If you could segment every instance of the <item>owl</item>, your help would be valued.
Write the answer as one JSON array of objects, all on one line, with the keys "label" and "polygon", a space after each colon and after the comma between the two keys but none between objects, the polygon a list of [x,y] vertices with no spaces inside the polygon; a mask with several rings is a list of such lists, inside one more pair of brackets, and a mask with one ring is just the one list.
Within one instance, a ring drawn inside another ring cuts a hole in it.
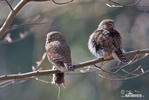
[{"label": "owl", "polygon": [[88,43],[88,47],[91,53],[95,56],[99,58],[100,57],[104,57],[106,59],[112,57],[117,60],[123,63],[124,63],[128,62],[125,56],[124,55],[122,48],[122,39],[119,32],[115,29],[114,21],[111,19],[104,19],[98,26],[98,28],[90,35]]},{"label": "owl", "polygon": [[54,31],[47,34],[47,35],[45,47],[47,54],[48,60],[52,63],[53,67],[53,69],[56,69],[60,71],[60,73],[53,74],[53,83],[59,85],[64,83],[64,72],[71,71],[73,71],[74,70],[72,65],[71,56],[71,52],[69,47],[64,37],[60,32]]}]

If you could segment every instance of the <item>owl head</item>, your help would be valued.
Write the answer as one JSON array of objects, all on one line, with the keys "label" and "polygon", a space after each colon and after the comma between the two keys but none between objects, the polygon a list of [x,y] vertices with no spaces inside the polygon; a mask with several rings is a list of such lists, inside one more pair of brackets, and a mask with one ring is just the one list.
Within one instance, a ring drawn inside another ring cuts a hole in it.
[{"label": "owl head", "polygon": [[110,30],[115,28],[114,21],[111,19],[105,19],[101,21],[98,27],[98,29],[105,29]]},{"label": "owl head", "polygon": [[55,31],[53,31],[47,34],[47,40],[46,38],[47,43],[51,43],[50,42],[63,39],[63,37],[61,33],[62,32]]}]

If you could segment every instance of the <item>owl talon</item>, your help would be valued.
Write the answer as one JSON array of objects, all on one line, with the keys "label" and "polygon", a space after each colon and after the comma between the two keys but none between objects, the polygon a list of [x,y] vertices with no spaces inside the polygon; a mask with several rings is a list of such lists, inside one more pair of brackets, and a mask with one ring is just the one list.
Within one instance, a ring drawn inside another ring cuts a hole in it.
[{"label": "owl talon", "polygon": [[68,66],[67,69],[69,71],[74,71],[74,70],[73,66]]}]

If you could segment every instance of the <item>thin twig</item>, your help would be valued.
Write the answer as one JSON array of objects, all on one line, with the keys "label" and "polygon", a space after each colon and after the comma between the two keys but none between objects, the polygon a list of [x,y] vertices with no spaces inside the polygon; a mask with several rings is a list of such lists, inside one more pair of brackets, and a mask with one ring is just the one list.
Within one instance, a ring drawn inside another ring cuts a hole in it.
[{"label": "thin twig", "polygon": [[8,5],[13,12],[13,7],[11,5],[8,1],[9,0],[5,0]]},{"label": "thin twig", "polygon": [[138,75],[133,73],[137,72],[140,68],[141,70],[142,66],[141,65],[139,66],[135,69],[133,71],[129,72],[124,69],[120,69],[125,73],[127,74],[125,76],[131,75],[135,76],[133,75]]},{"label": "thin twig", "polygon": [[16,25],[13,26],[9,28],[6,32],[14,30],[19,28],[22,27],[30,25],[41,25],[46,23],[44,22],[34,22],[32,23],[27,23]]},{"label": "thin twig", "polygon": [[75,0],[71,0],[66,2],[60,2],[62,3],[57,2],[54,0],[52,0],[52,2],[59,5],[66,4],[67,4],[74,1]]},{"label": "thin twig", "polygon": [[51,82],[43,80],[38,78],[34,78],[34,79],[43,83],[49,84],[53,84]]},{"label": "thin twig", "polygon": [[135,63],[135,62],[139,55],[135,55],[132,60],[129,61],[128,64],[127,64],[120,66],[121,62],[117,62],[119,63],[115,66],[109,69],[111,70],[118,69],[116,70],[118,73],[119,70],[131,64]]},{"label": "thin twig", "polygon": [[131,4],[122,4],[112,0],[108,0],[111,2],[121,7],[132,7],[137,5],[141,0],[137,0],[135,3]]},{"label": "thin twig", "polygon": [[133,76],[138,74],[134,74],[133,72],[128,72],[128,71],[124,69],[120,69],[125,73],[127,74],[125,76],[133,75]]},{"label": "thin twig", "polygon": [[114,72],[107,71],[100,67],[96,65],[94,65],[96,68],[102,71],[111,75],[113,75],[119,78],[124,78],[124,77],[117,74],[118,73],[112,73]]},{"label": "thin twig", "polygon": [[145,54],[142,58],[141,56],[141,58],[137,59],[138,57],[138,53],[132,60],[128,62],[128,64],[121,66],[114,72],[116,73],[120,71],[120,70],[126,67],[139,61],[140,60],[144,59],[146,56]]},{"label": "thin twig", "polygon": [[149,73],[149,70],[147,70],[143,73],[141,73],[134,76],[122,78],[121,79],[119,78],[110,78],[106,77],[101,74],[98,74],[98,76],[104,79],[114,81],[119,81],[132,79],[137,78],[145,74]]},{"label": "thin twig", "polygon": [[35,63],[37,63],[37,66],[35,67],[35,71],[40,70],[38,69],[42,66],[40,66],[46,57],[47,53],[45,52],[43,55],[41,60]]}]

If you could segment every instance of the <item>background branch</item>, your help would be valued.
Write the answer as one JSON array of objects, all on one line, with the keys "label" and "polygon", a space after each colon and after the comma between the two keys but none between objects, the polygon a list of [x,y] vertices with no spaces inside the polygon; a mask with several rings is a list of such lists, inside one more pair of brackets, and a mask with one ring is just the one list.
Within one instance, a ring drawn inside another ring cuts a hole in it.
[{"label": "background branch", "polygon": [[112,3],[117,5],[121,7],[131,7],[136,6],[140,1],[141,3],[141,0],[137,0],[135,3],[131,4],[122,4],[112,0],[107,0],[111,2],[112,2]]},{"label": "background branch", "polygon": [[8,5],[9,6],[12,11],[13,9],[13,8],[10,3],[6,0],[5,0]]},{"label": "background branch", "polygon": [[14,19],[16,15],[21,9],[24,5],[28,3],[28,1],[26,0],[21,0],[16,6],[13,10],[12,9],[4,23],[0,29],[0,38],[3,36],[8,29]]},{"label": "background branch", "polygon": [[[39,77],[37,76],[42,76],[51,75],[55,73],[59,73],[61,71],[55,70],[38,70],[36,71],[24,73],[12,74],[8,75],[4,75],[0,76],[0,81],[13,80],[25,79]],[[73,65],[74,69],[82,68],[87,66],[94,65],[98,63],[100,63],[106,61],[113,60],[113,58],[106,59],[102,58],[97,58],[99,59],[95,59],[88,61],[78,64]],[[143,54],[147,54],[149,53],[149,49],[143,49],[141,50],[136,50],[125,53],[125,56],[131,56]],[[148,72],[149,72],[148,69],[146,72],[139,74],[133,77],[134,78],[135,78]],[[123,79],[126,80],[126,78]]]},{"label": "background branch", "polygon": [[[14,7],[16,8],[12,8],[12,6],[8,3],[10,2],[7,2],[10,8],[11,8],[11,12],[9,14],[7,18],[3,24],[0,29],[0,38],[6,33],[9,27],[17,14],[27,3],[32,1],[36,2],[40,2],[49,1],[51,0],[22,0]],[[73,0],[66,2],[62,3],[58,3],[54,1],[56,0],[52,0],[53,3],[61,5],[59,4],[66,4],[72,2],[73,2]]]}]

